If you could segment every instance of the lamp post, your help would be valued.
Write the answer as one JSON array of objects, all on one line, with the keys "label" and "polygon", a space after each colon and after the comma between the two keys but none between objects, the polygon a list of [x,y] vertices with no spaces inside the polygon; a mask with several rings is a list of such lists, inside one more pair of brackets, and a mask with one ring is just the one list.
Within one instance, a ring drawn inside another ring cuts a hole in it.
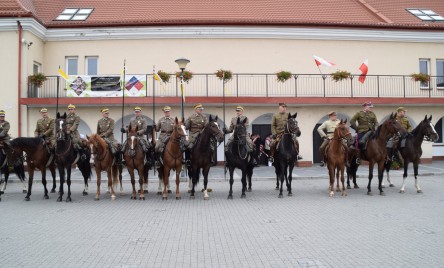
[{"label": "lamp post", "polygon": [[181,96],[181,113],[183,119],[184,117],[184,108],[183,91],[183,76],[186,65],[191,61],[183,57],[176,60],[175,61],[178,65],[181,71],[180,78]]}]

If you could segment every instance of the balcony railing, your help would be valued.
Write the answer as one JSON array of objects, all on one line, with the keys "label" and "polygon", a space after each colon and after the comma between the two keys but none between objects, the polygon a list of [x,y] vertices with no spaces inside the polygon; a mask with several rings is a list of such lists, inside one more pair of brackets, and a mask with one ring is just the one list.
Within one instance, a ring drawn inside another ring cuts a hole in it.
[{"label": "balcony railing", "polygon": [[[430,81],[426,83],[416,82],[411,79],[410,75],[368,75],[364,83],[358,81],[359,75],[354,75],[349,79],[337,82],[333,81],[329,75],[311,74],[296,74],[284,83],[276,81],[276,74],[233,74],[233,79],[225,84],[225,89],[223,90],[222,82],[213,74],[194,74],[192,79],[185,86],[186,96],[207,97],[219,97],[224,95],[228,97],[364,97],[387,98],[444,98],[444,77],[430,77]],[[63,78],[56,76],[48,76],[42,87],[28,86],[28,98],[57,98],[57,90],[60,98],[66,97],[65,82]],[[153,74],[146,74],[147,85],[146,96],[153,96],[153,92],[156,97],[180,97],[179,82],[172,74],[172,79],[162,87],[153,78]],[[59,80],[59,85],[57,89],[57,80]]]}]

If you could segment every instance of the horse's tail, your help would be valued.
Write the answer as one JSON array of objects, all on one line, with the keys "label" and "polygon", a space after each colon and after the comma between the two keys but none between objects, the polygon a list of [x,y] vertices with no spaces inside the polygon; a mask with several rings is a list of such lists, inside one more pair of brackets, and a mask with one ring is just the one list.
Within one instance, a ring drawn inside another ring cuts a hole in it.
[{"label": "horse's tail", "polygon": [[78,164],[79,169],[81,172],[85,182],[86,183],[89,178],[90,180],[93,175],[91,165],[89,161],[91,159],[87,157],[86,159],[78,161],[77,166]]},{"label": "horse's tail", "polygon": [[15,164],[14,165],[14,172],[20,180],[24,182],[26,179],[25,171],[23,162],[19,161],[19,163]]}]

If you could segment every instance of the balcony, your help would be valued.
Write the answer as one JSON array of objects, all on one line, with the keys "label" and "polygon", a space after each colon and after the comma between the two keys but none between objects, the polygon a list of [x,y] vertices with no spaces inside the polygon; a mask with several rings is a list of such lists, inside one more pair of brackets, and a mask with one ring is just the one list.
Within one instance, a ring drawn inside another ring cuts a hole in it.
[{"label": "balcony", "polygon": [[[349,79],[337,82],[333,81],[329,75],[311,74],[296,74],[284,83],[278,82],[275,74],[233,74],[233,79],[225,84],[224,90],[221,81],[213,74],[194,74],[189,83],[185,83],[185,96],[194,100],[201,98],[206,98],[210,99],[214,97],[220,102],[220,97],[253,98],[263,99],[267,98],[276,99],[283,99],[291,97],[299,99],[308,98],[319,100],[319,98],[337,98],[341,99],[360,98],[377,98],[384,99],[388,102],[393,98],[402,99],[421,99],[426,102],[435,103],[440,103],[444,97],[444,77],[431,77],[429,82],[423,83],[413,81],[409,75],[368,75],[364,84],[358,81],[359,75],[354,75]],[[178,99],[181,95],[178,79],[172,74],[170,81],[163,86],[158,82],[154,80],[152,74],[146,74],[147,88],[144,92],[145,97],[152,99],[155,94],[155,98],[164,97],[171,100]],[[65,88],[65,82],[63,78],[56,76],[49,76],[40,89],[29,85],[28,92],[28,97],[21,100],[40,98],[50,99],[57,97],[57,91],[63,103],[63,98],[67,98]],[[36,103],[32,101],[22,101],[23,104]]]}]

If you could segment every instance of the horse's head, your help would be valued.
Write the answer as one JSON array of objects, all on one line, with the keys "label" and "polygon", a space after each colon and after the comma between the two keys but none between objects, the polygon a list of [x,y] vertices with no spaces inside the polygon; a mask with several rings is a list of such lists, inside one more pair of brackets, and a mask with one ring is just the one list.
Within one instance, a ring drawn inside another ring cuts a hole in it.
[{"label": "horse's head", "polygon": [[65,111],[62,117],[58,111],[55,122],[56,132],[56,138],[58,141],[61,140],[65,140],[65,136],[67,128],[66,119],[67,116]]},{"label": "horse's head", "polygon": [[417,129],[418,130],[420,134],[424,135],[424,140],[435,142],[439,139],[439,136],[434,127],[431,121],[432,120],[432,116],[431,114],[429,118],[427,118],[427,114],[424,119],[425,120],[422,120],[415,130]]},{"label": "horse's head", "polygon": [[137,145],[139,141],[137,137],[138,127],[138,125],[136,125],[133,129],[131,125],[131,123],[128,127],[127,144],[129,144],[131,150],[134,150],[135,146]]},{"label": "horse's head", "polygon": [[179,138],[185,137],[185,140],[189,141],[188,140],[188,136],[185,128],[184,121],[184,117],[180,122],[176,116],[175,118],[175,124],[173,127],[173,131],[172,138],[174,134],[174,138],[181,139]]},{"label": "horse's head", "polygon": [[404,127],[402,127],[398,121],[396,119],[396,113],[392,113],[389,118],[385,121],[384,121],[383,125],[388,133],[388,134],[395,135],[405,136],[408,134]]},{"label": "horse's head", "polygon": [[234,129],[234,133],[233,136],[235,141],[237,141],[242,144],[246,144],[247,130],[246,124],[247,122],[247,118],[246,118],[242,120],[238,117],[236,125]]},{"label": "horse's head", "polygon": [[336,127],[335,132],[336,132],[335,135],[337,134],[339,139],[344,139],[346,140],[348,145],[352,145],[354,143],[354,139],[349,130],[349,127],[345,124],[347,123],[347,119],[343,120],[342,118]]},{"label": "horse's head", "polygon": [[288,118],[286,127],[285,127],[287,132],[290,133],[295,134],[298,138],[301,134],[301,132],[298,126],[298,122],[296,119],[297,115],[297,111],[294,115],[291,115],[291,113],[288,114]]},{"label": "horse's head", "polygon": [[210,114],[209,121],[209,122],[207,126],[210,130],[212,136],[216,138],[219,143],[221,143],[224,139],[224,135],[220,128],[219,124],[217,123],[218,117],[217,115],[214,120]]}]

